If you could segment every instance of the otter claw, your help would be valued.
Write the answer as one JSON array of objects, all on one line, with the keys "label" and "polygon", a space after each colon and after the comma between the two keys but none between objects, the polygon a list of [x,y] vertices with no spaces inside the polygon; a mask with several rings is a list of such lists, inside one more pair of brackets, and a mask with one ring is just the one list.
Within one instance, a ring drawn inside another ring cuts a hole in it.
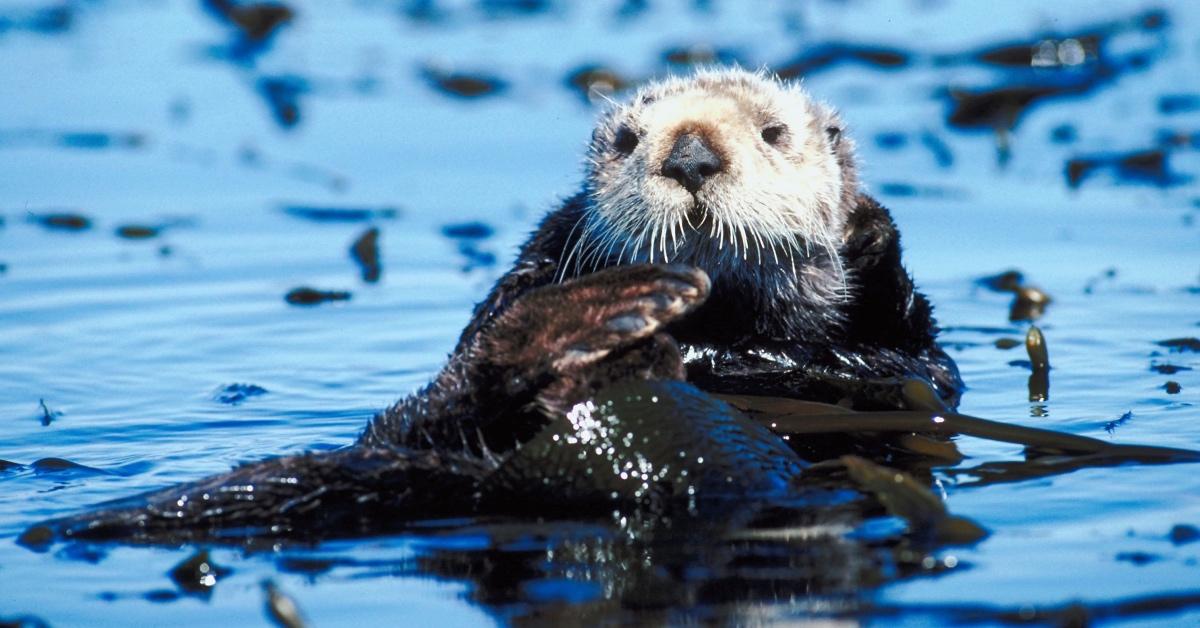
[{"label": "otter claw", "polygon": [[488,356],[503,356],[502,364],[527,369],[539,369],[549,365],[551,371],[560,373],[602,360],[612,352],[652,336],[664,326],[696,307],[706,298],[710,283],[703,271],[686,266],[643,265],[611,268],[563,283],[534,290],[517,301],[489,332],[485,341],[491,345]]}]

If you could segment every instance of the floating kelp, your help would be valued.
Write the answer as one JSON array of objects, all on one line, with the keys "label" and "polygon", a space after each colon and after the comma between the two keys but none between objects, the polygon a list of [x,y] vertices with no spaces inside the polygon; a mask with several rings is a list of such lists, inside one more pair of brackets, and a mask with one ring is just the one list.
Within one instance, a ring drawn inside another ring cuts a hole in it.
[{"label": "floating kelp", "polygon": [[15,130],[13,131],[0,131],[0,147],[54,146],[63,148],[84,150],[135,149],[145,146],[148,138],[143,134],[136,132],[72,131],[30,130]]},{"label": "floating kelp", "polygon": [[844,456],[838,460],[847,470],[851,478],[860,486],[875,496],[890,514],[905,519],[913,529],[941,543],[952,545],[975,543],[987,536],[987,531],[969,519],[949,514],[943,502],[927,488],[902,471],[887,468],[856,456]]},{"label": "floating kelp", "polygon": [[36,8],[28,8],[6,9],[0,16],[0,36],[9,30],[22,31],[47,35],[59,35],[70,31],[76,22],[76,11],[77,7],[73,4],[59,4],[61,5]]},{"label": "floating kelp", "polygon": [[607,98],[631,88],[635,85],[636,81],[609,67],[596,64],[588,64],[571,71],[564,79],[564,85],[569,89],[575,92],[587,103],[595,105],[603,102]]},{"label": "floating kelp", "polygon": [[474,269],[493,266],[497,260],[496,256],[493,252],[481,248],[480,243],[493,235],[494,230],[491,225],[481,222],[467,222],[442,226],[442,234],[447,237],[457,242],[458,251],[467,259],[463,269],[465,273]]},{"label": "floating kelp", "polygon": [[92,228],[92,219],[80,213],[64,211],[54,211],[54,212],[35,214],[30,212],[29,221],[51,230],[72,231],[83,231]]},{"label": "floating kelp", "polygon": [[995,292],[1015,292],[1023,285],[1025,277],[1021,271],[1014,269],[1010,269],[993,275],[978,278],[974,280],[975,284]]},{"label": "floating kelp", "polygon": [[340,207],[296,205],[282,206],[282,211],[292,216],[315,222],[333,222],[338,223],[367,222],[375,220],[388,220],[396,218],[400,215],[400,210],[393,207],[370,208],[366,207]]},{"label": "floating kelp", "polygon": [[355,239],[350,248],[350,254],[352,258],[359,266],[362,280],[367,283],[375,283],[380,279],[382,272],[382,266],[380,260],[378,242],[379,228],[371,227]]},{"label": "floating kelp", "polygon": [[1074,157],[1067,161],[1064,170],[1068,185],[1073,188],[1077,188],[1088,178],[1101,169],[1111,170],[1122,182],[1142,182],[1164,187],[1186,182],[1188,178],[1171,170],[1169,164],[1170,152],[1157,148],[1123,153],[1093,155]]},{"label": "floating kelp", "polygon": [[1172,352],[1200,352],[1200,338],[1192,337],[1179,337],[1156,342],[1157,345],[1168,349]]},{"label": "floating kelp", "polygon": [[444,94],[462,99],[470,100],[499,95],[508,89],[508,82],[496,76],[478,73],[459,72],[433,65],[427,65],[421,71],[421,75],[429,85]]},{"label": "floating kelp", "polygon": [[850,618],[903,618],[904,622],[937,623],[999,625],[1023,625],[1081,627],[1104,623],[1155,617],[1200,609],[1200,591],[1187,590],[1179,593],[1128,598],[1097,602],[1070,602],[1058,605],[1021,604],[1007,607],[986,605],[954,604],[872,605],[839,616]]},{"label": "floating kelp", "polygon": [[994,275],[982,277],[975,280],[975,284],[995,292],[1010,292],[1015,295],[1009,311],[1009,320],[1013,322],[1036,320],[1042,316],[1047,306],[1052,302],[1052,298],[1039,288],[1026,284],[1024,274],[1017,270],[1011,269]]},{"label": "floating kelp", "polygon": [[115,234],[119,237],[124,239],[137,240],[148,239],[156,237],[161,233],[161,227],[157,226],[147,225],[130,224],[118,226],[115,230]]},{"label": "floating kelp", "polygon": [[209,596],[220,579],[230,574],[232,570],[215,564],[212,560],[208,550],[200,550],[180,563],[170,570],[169,576],[183,592],[204,596]]},{"label": "floating kelp", "polygon": [[1159,112],[1165,115],[1172,115],[1200,111],[1200,94],[1165,94],[1158,97],[1158,108]]},{"label": "floating kelp", "polygon": [[220,387],[213,398],[220,403],[230,405],[237,405],[250,398],[264,395],[268,393],[267,389],[254,384],[244,383],[234,383]]},{"label": "floating kelp", "polygon": [[1116,429],[1124,425],[1133,419],[1133,415],[1132,411],[1127,411],[1115,420],[1106,422],[1104,426],[1104,430],[1111,435],[1115,433]]},{"label": "floating kelp", "polygon": [[268,105],[273,118],[280,127],[287,129],[295,127],[301,120],[300,97],[308,93],[311,89],[308,81],[302,77],[291,75],[283,76],[267,76],[259,78],[256,83],[256,89]]},{"label": "floating kelp", "polygon": [[1041,330],[1035,326],[1031,326],[1027,333],[1025,343],[1032,371],[1028,381],[1029,401],[1034,402],[1043,402],[1048,399],[1049,383],[1049,373],[1050,367],[1045,339]]},{"label": "floating kelp", "polygon": [[1171,528],[1168,534],[1168,539],[1175,545],[1182,545],[1194,542],[1200,540],[1200,530],[1195,526],[1183,524],[1177,524]]},{"label": "floating kelp", "polygon": [[267,580],[262,583],[265,599],[265,610],[269,619],[282,628],[303,628],[309,624],[293,598],[280,590],[272,581]]},{"label": "floating kelp", "polygon": [[61,411],[51,410],[47,405],[43,399],[39,399],[40,419],[41,423],[44,427],[49,425],[64,414]]},{"label": "floating kelp", "polygon": [[[1200,452],[1175,448],[1116,444],[1094,438],[992,421],[958,413],[923,409],[897,411],[857,412],[841,407],[776,397],[762,397],[747,395],[720,395],[723,399],[752,416],[777,433],[792,436],[814,434],[881,432],[908,432],[946,437],[962,435],[1022,445],[1039,457],[1016,465],[1028,465],[1040,475],[1089,466],[1109,466],[1132,461],[1148,463],[1200,462]],[[931,393],[920,393],[928,384],[911,380],[907,382],[905,399],[913,399],[911,407],[921,408],[926,405]],[[986,469],[1002,469],[1011,477],[1019,472],[1004,467],[1015,463],[995,463],[974,469],[944,471],[953,474],[977,474]]]},{"label": "floating kelp", "polygon": [[909,64],[912,53],[902,49],[890,47],[833,42],[810,47],[790,60],[770,66],[774,73],[782,79],[794,79],[812,75],[818,71],[843,63],[856,63],[879,69],[892,70],[903,68]]},{"label": "floating kelp", "polygon": [[299,287],[291,290],[285,296],[285,301],[290,304],[294,305],[307,306],[315,305],[327,302],[349,300],[351,297],[351,293],[347,291],[327,290],[322,290],[309,287]]},{"label": "floating kelp", "polygon": [[1152,363],[1150,370],[1154,372],[1166,375],[1172,375],[1184,371],[1188,371],[1192,370],[1192,367],[1170,364]]},{"label": "floating kelp", "polygon": [[1010,308],[1009,321],[1036,320],[1044,314],[1045,309],[1052,301],[1050,296],[1038,288],[1030,286],[1023,286],[1016,291],[1016,295]]},{"label": "floating kelp", "polygon": [[672,46],[662,51],[660,57],[666,63],[681,69],[685,66],[702,65],[724,65],[739,64],[739,55],[731,49],[719,48],[705,44],[686,45]]},{"label": "floating kelp", "polygon": [[256,57],[268,49],[277,33],[294,19],[295,13],[291,7],[279,2],[263,2],[241,3],[230,0],[203,0],[203,5],[213,17],[231,27],[232,39],[228,46],[222,51],[222,56],[238,63],[252,64]]},{"label": "floating kelp", "polygon": [[237,29],[246,39],[257,42],[270,38],[282,27],[291,21],[295,16],[295,11],[285,4],[274,2],[267,2],[240,4],[227,0],[204,0],[205,7]]}]

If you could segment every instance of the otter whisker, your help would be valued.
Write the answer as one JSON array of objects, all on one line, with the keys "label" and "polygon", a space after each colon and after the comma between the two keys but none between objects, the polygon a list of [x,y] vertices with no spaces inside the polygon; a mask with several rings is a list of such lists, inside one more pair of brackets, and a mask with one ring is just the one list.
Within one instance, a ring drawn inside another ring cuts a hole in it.
[{"label": "otter whisker", "polygon": [[[571,257],[569,256],[574,255],[584,241],[585,234],[581,232],[580,239],[569,247],[565,247],[561,255],[560,253],[558,264],[559,267],[557,275],[556,283],[561,283],[565,278],[566,269]],[[573,225],[565,241],[569,243],[580,225],[589,217],[585,211]],[[566,255],[570,249],[570,255]],[[564,256],[566,256],[566,260],[564,262]]]}]

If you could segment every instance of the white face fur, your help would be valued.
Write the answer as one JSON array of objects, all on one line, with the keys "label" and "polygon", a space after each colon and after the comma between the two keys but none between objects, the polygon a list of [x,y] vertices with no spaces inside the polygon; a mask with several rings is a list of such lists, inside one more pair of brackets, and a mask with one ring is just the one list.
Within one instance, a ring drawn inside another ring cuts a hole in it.
[{"label": "white face fur", "polygon": [[[837,249],[842,240],[846,217],[858,188],[850,141],[841,136],[842,124],[828,107],[814,101],[798,86],[740,70],[702,71],[689,78],[673,78],[646,86],[624,104],[617,105],[599,121],[589,152],[588,187],[594,209],[575,227],[582,235],[563,263],[563,273],[583,272],[602,265],[647,262],[678,262],[696,265],[714,274],[733,266],[777,266],[795,274],[807,258],[823,254],[840,271]],[[687,133],[700,138],[722,164],[693,191],[663,171],[677,139]]]}]

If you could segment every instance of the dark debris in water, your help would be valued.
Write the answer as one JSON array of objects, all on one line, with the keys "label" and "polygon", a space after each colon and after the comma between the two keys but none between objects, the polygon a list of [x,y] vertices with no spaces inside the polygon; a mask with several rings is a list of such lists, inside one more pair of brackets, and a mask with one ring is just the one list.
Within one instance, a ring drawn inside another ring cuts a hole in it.
[{"label": "dark debris in water", "polygon": [[474,269],[494,266],[497,262],[496,254],[481,247],[482,242],[495,235],[493,227],[484,222],[476,221],[443,225],[442,234],[446,237],[456,241],[458,250],[466,259],[463,269],[464,272],[469,272]]},{"label": "dark debris in water", "polygon": [[843,63],[854,63],[878,69],[891,70],[900,69],[910,64],[912,52],[898,48],[837,42],[831,42],[806,49],[791,59],[775,65],[772,68],[776,75],[785,79],[793,79],[802,78]]},{"label": "dark debris in water", "polygon": [[1171,364],[1153,363],[1150,368],[1151,371],[1166,375],[1172,375],[1184,371],[1189,371],[1193,369],[1191,367]]},{"label": "dark debris in water", "polygon": [[1158,103],[1158,108],[1159,112],[1165,115],[1172,115],[1200,111],[1200,94],[1187,93],[1189,94],[1166,94],[1159,96]]},{"label": "dark debris in water", "polygon": [[178,564],[170,570],[169,575],[181,590],[187,593],[205,596],[210,595],[219,579],[229,575],[232,571],[213,562],[208,550],[199,550],[194,554]]},{"label": "dark debris in water", "polygon": [[265,610],[268,617],[273,623],[282,628],[302,628],[308,625],[307,621],[294,599],[282,591],[271,580],[267,580],[262,583],[265,599]]},{"label": "dark debris in water", "polygon": [[487,19],[525,18],[543,15],[554,9],[556,4],[555,0],[477,0],[478,8]]},{"label": "dark debris in water", "polygon": [[1124,425],[1133,419],[1133,415],[1132,411],[1128,411],[1113,421],[1105,422],[1104,429],[1109,435],[1115,433],[1116,429]]},{"label": "dark debris in water", "polygon": [[57,419],[63,415],[62,411],[53,410],[49,408],[43,399],[39,399],[40,421],[43,427],[48,426]]},{"label": "dark debris in water", "polygon": [[1030,286],[1023,286],[1018,290],[1010,308],[1009,321],[1030,321],[1038,319],[1044,314],[1046,308],[1052,301],[1050,296],[1038,288]]},{"label": "dark debris in water", "polygon": [[1123,620],[1164,616],[1200,608],[1200,591],[1189,590],[1185,592],[1129,598],[1087,603],[1075,601],[1053,606],[1028,604],[1005,607],[989,605],[949,604],[874,606],[856,610],[855,617],[903,618],[911,623],[916,618],[928,618],[930,624],[1015,625],[1056,626],[1066,628],[1078,628]]},{"label": "dark debris in water", "polygon": [[486,223],[476,221],[474,222],[469,222],[449,224],[442,227],[442,234],[447,237],[458,240],[481,240],[491,237],[494,233],[494,228]]},{"label": "dark debris in water", "polygon": [[1182,386],[1177,382],[1172,380],[1167,382],[1163,384],[1162,388],[1166,391],[1166,393],[1171,395],[1178,394],[1182,391]]},{"label": "dark debris in water", "polygon": [[1198,541],[1200,541],[1200,530],[1196,526],[1185,524],[1177,524],[1171,528],[1168,534],[1168,538],[1173,545],[1182,545]]},{"label": "dark debris in water", "polygon": [[570,71],[564,79],[564,85],[569,89],[575,92],[587,103],[598,104],[606,98],[627,90],[634,86],[637,81],[607,66],[596,64],[587,64]]},{"label": "dark debris in water", "polygon": [[237,405],[250,398],[264,395],[268,393],[268,390],[255,384],[241,383],[233,383],[220,387],[213,398],[220,403],[231,405]]},{"label": "dark debris in water", "polygon": [[328,302],[341,301],[345,301],[351,299],[351,293],[347,291],[329,290],[324,290],[303,286],[292,289],[284,297],[287,303],[300,306],[310,306]]},{"label": "dark debris in water", "polygon": [[143,147],[147,142],[145,134],[134,132],[75,131],[25,130],[16,130],[14,131],[0,131],[0,147],[56,146],[63,148],[84,150],[135,149]]},{"label": "dark debris in water", "polygon": [[134,224],[120,225],[116,228],[115,233],[119,238],[134,240],[141,240],[154,238],[160,235],[162,227],[158,226]]},{"label": "dark debris in water", "polygon": [[1169,151],[1156,148],[1125,153],[1082,156],[1072,158],[1067,161],[1064,170],[1068,185],[1073,188],[1077,188],[1087,179],[1097,172],[1106,169],[1114,173],[1117,178],[1126,183],[1142,182],[1164,187],[1180,184],[1188,180],[1187,176],[1171,171],[1169,164]]},{"label": "dark debris in water", "polygon": [[25,614],[23,615],[6,615],[0,616],[0,627],[7,628],[50,628],[50,624],[44,620],[34,615]]},{"label": "dark debris in water", "polygon": [[720,48],[705,44],[689,44],[669,47],[661,53],[661,57],[664,62],[673,66],[714,65],[729,65],[739,63],[739,56],[733,49]]},{"label": "dark debris in water", "polygon": [[52,212],[36,214],[30,213],[29,220],[47,229],[65,231],[82,231],[92,228],[92,219],[82,214],[71,211],[56,211]]},{"label": "dark debris in water", "polygon": [[282,27],[291,21],[295,16],[295,11],[285,4],[273,2],[238,3],[227,0],[204,0],[204,4],[208,9],[234,27],[247,39],[253,41],[262,41],[271,37]]},{"label": "dark debris in water", "polygon": [[1200,353],[1200,339],[1193,337],[1180,337],[1155,342],[1158,346],[1167,348],[1172,352],[1195,352]]},{"label": "dark debris in water", "polygon": [[951,199],[962,198],[966,195],[963,191],[941,186],[919,185],[901,182],[883,182],[877,185],[881,195],[902,198],[911,198],[915,197],[937,199]]},{"label": "dark debris in water", "polygon": [[229,26],[231,31],[231,40],[227,47],[217,51],[217,55],[239,64],[251,65],[258,56],[268,50],[279,32],[295,18],[295,11],[286,4],[275,2],[237,2],[230,0],[202,0],[202,4],[213,17]]},{"label": "dark debris in water", "polygon": [[1025,344],[1029,358],[1031,372],[1028,382],[1028,399],[1032,402],[1043,402],[1048,400],[1050,382],[1049,377],[1050,366],[1048,358],[1048,352],[1043,332],[1036,326],[1031,326],[1026,334]]},{"label": "dark debris in water", "polygon": [[309,92],[310,88],[308,81],[302,77],[288,75],[260,77],[257,82],[257,89],[267,103],[273,118],[280,127],[287,129],[295,127],[301,120],[300,98]]},{"label": "dark debris in water", "polygon": [[996,274],[978,278],[974,280],[975,284],[995,292],[1016,292],[1024,282],[1024,275],[1021,271],[1014,269],[1010,269]]},{"label": "dark debris in water", "polygon": [[1052,298],[1046,293],[1040,289],[1026,284],[1024,274],[1017,270],[1011,269],[994,275],[977,278],[974,284],[995,292],[1011,292],[1015,295],[1009,311],[1009,320],[1013,322],[1036,320],[1042,316],[1047,306],[1052,302]]},{"label": "dark debris in water", "polygon": [[392,207],[371,208],[361,207],[337,207],[294,205],[283,206],[282,211],[292,216],[315,222],[346,223],[357,222],[368,222],[376,220],[387,220],[397,218],[400,214],[400,210]]},{"label": "dark debris in water", "polygon": [[359,266],[362,280],[367,283],[375,283],[380,279],[382,272],[378,243],[379,229],[372,226],[355,239],[350,248],[351,257]]},{"label": "dark debris in water", "polygon": [[480,73],[461,72],[446,70],[433,66],[427,66],[421,70],[421,75],[429,85],[445,95],[467,100],[472,100],[499,95],[508,89],[508,82],[496,76]]},{"label": "dark debris in water", "polygon": [[1161,560],[1162,556],[1145,552],[1136,551],[1134,552],[1126,552],[1118,553],[1115,558],[1117,561],[1128,562],[1136,566],[1143,566]]}]

